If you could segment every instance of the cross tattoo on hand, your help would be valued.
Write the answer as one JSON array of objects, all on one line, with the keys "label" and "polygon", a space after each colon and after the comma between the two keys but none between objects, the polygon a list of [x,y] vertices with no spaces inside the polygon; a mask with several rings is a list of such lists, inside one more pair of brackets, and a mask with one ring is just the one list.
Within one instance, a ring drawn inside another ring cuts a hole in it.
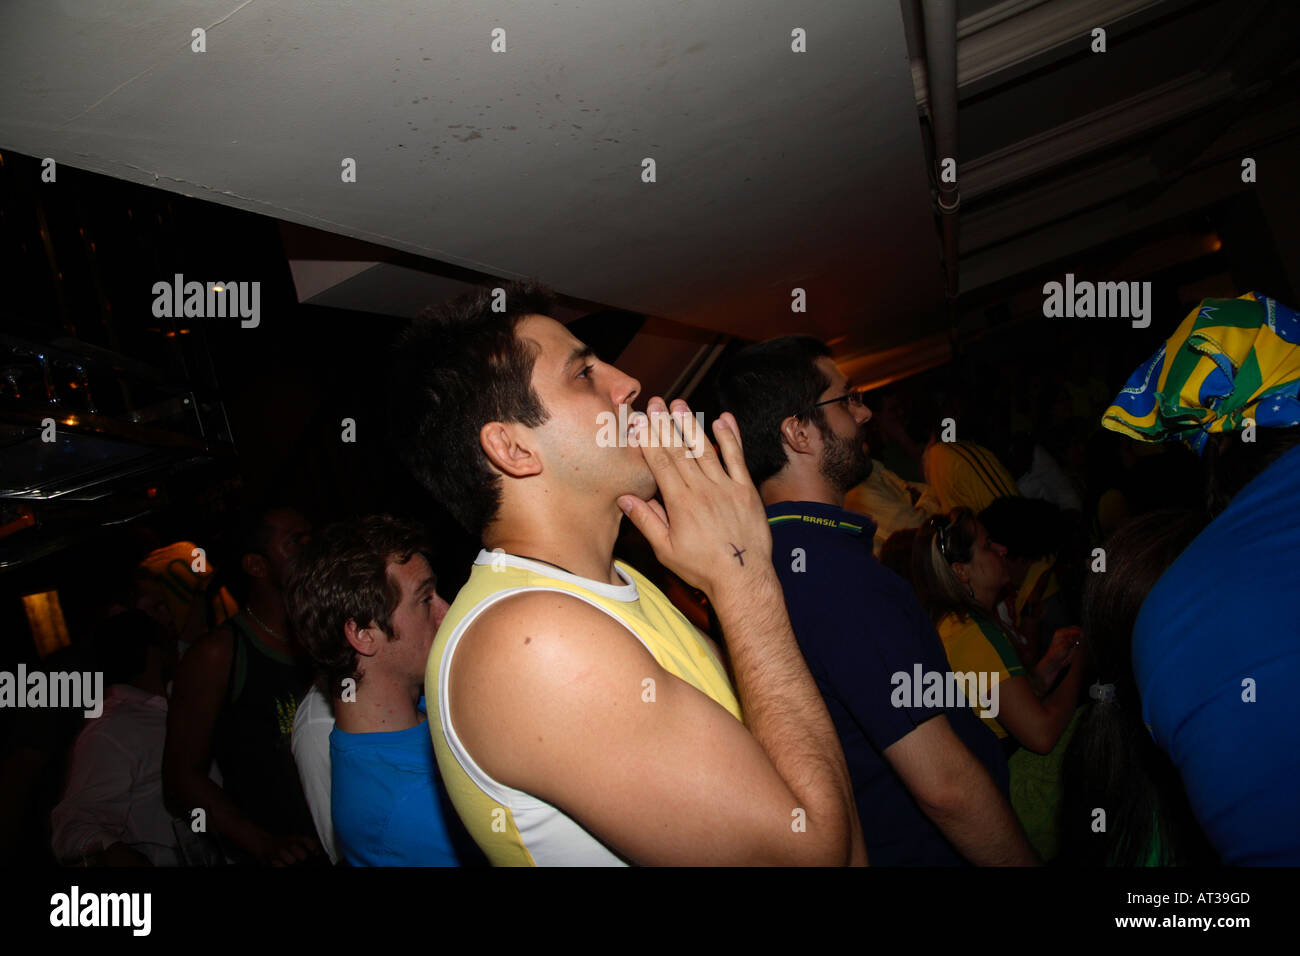
[{"label": "cross tattoo on hand", "polygon": [[744,563],[742,555],[748,549],[738,549],[734,543],[728,542],[733,547],[733,556],[739,560],[742,567],[744,566]]}]

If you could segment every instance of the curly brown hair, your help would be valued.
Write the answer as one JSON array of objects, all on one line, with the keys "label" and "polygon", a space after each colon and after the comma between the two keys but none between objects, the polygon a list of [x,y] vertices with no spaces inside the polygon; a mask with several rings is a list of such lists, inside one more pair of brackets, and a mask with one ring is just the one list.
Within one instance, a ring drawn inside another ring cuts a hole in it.
[{"label": "curly brown hair", "polygon": [[320,670],[331,696],[339,695],[344,678],[359,680],[358,655],[346,638],[345,627],[350,619],[362,626],[378,626],[392,641],[395,637],[390,619],[400,600],[400,586],[387,572],[388,563],[405,564],[415,554],[429,554],[428,542],[421,528],[388,515],[377,515],[331,525],[311,538],[293,562],[285,594],[286,608],[300,643]]}]

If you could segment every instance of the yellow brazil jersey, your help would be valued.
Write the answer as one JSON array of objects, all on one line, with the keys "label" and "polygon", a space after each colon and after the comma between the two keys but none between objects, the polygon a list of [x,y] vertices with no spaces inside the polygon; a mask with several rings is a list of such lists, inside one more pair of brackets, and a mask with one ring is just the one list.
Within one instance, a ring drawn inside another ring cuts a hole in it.
[{"label": "yellow brazil jersey", "polygon": [[[957,613],[950,613],[940,620],[937,629],[942,642],[952,671],[998,674],[999,686],[1013,677],[1024,676],[1026,672],[1014,647],[1003,631],[994,624],[969,614],[963,621]],[[1001,739],[1009,734],[994,717],[983,717],[987,727]]]},{"label": "yellow brazil jersey", "polygon": [[1031,603],[1039,603],[1057,596],[1061,591],[1054,569],[1055,557],[1049,556],[1038,560],[1031,564],[1022,583],[1016,592],[1014,607],[1016,626],[1020,626]]},{"label": "yellow brazil jersey", "polygon": [[998,498],[1020,496],[1015,481],[992,452],[982,446],[969,442],[935,442],[923,454],[923,466],[931,492],[938,503],[940,511],[947,512],[957,507],[967,507],[977,515]]},{"label": "yellow brazil jersey", "polygon": [[623,585],[613,585],[575,576],[544,563],[504,553],[483,551],[479,554],[467,583],[459,592],[437,632],[427,667],[425,684],[430,729],[440,773],[461,820],[493,865],[577,865],[582,866],[621,865],[625,862],[559,809],[525,792],[502,785],[480,769],[458,738],[450,717],[449,674],[459,640],[480,613],[496,601],[527,591],[545,590],[571,594],[614,617],[640,641],[663,669],[693,686],[741,720],[740,706],[720,661],[695,628],[654,585],[628,565],[615,563]]}]

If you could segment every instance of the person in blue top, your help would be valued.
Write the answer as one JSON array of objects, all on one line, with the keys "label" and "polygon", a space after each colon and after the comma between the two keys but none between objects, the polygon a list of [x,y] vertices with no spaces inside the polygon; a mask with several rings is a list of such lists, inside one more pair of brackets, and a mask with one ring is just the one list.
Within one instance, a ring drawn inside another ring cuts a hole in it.
[{"label": "person in blue top", "polygon": [[[1300,563],[1300,434],[1291,434],[1290,448],[1267,464],[1189,546],[1158,581],[1143,605],[1134,631],[1133,662],[1146,723],[1181,774],[1193,811],[1225,865],[1300,866],[1300,709]],[[1231,449],[1250,458],[1264,457],[1264,449]]]},{"label": "person in blue top", "polygon": [[1103,417],[1102,426],[1143,442],[1181,441],[1206,458],[1211,521],[1164,573],[1144,601],[1134,629],[1132,661],[1145,723],[1178,770],[1197,819],[1225,865],[1300,866],[1300,710],[1300,565],[1295,558],[1300,551],[1300,312],[1253,291],[1236,299],[1203,299],[1148,361],[1136,370]]},{"label": "person in blue top", "polygon": [[[829,348],[815,339],[801,336],[778,339],[741,350],[721,372],[717,386],[722,409],[733,412],[744,440],[746,464],[766,506],[773,539],[773,563],[779,575],[796,638],[825,701],[845,754],[871,865],[1035,865],[1038,861],[1007,800],[1008,767],[1001,745],[954,688],[944,651],[931,621],[907,583],[872,557],[874,523],[866,516],[843,509],[845,493],[868,475],[871,465],[861,430],[871,414],[829,357]],[[986,685],[988,703],[996,709],[996,690]]]},{"label": "person in blue top", "polygon": [[332,817],[338,849],[344,860],[354,866],[459,866],[429,733],[422,692],[426,662],[433,639],[448,605],[437,592],[420,530],[388,516],[373,516],[330,526],[305,547],[293,569],[286,602],[300,640],[318,666],[333,706],[336,725],[329,735]]}]

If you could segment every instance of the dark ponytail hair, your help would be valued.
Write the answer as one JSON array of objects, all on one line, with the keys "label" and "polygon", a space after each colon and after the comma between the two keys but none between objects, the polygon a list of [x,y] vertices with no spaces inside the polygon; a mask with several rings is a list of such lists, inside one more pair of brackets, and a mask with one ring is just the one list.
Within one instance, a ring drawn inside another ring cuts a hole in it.
[{"label": "dark ponytail hair", "polygon": [[[1152,739],[1143,722],[1141,704],[1131,662],[1132,634],[1142,604],[1160,577],[1208,522],[1204,513],[1166,510],[1150,513],[1130,521],[1113,534],[1106,545],[1107,571],[1090,575],[1084,592],[1082,625],[1094,657],[1100,683],[1113,683],[1114,697],[1107,701],[1090,701],[1081,717],[1064,759],[1061,822],[1061,861],[1084,866],[1142,866],[1157,838],[1164,852],[1158,863],[1190,864],[1215,862],[1215,856],[1194,817],[1177,770]],[[1105,810],[1107,828],[1101,833],[1092,831],[1094,810]]]}]

